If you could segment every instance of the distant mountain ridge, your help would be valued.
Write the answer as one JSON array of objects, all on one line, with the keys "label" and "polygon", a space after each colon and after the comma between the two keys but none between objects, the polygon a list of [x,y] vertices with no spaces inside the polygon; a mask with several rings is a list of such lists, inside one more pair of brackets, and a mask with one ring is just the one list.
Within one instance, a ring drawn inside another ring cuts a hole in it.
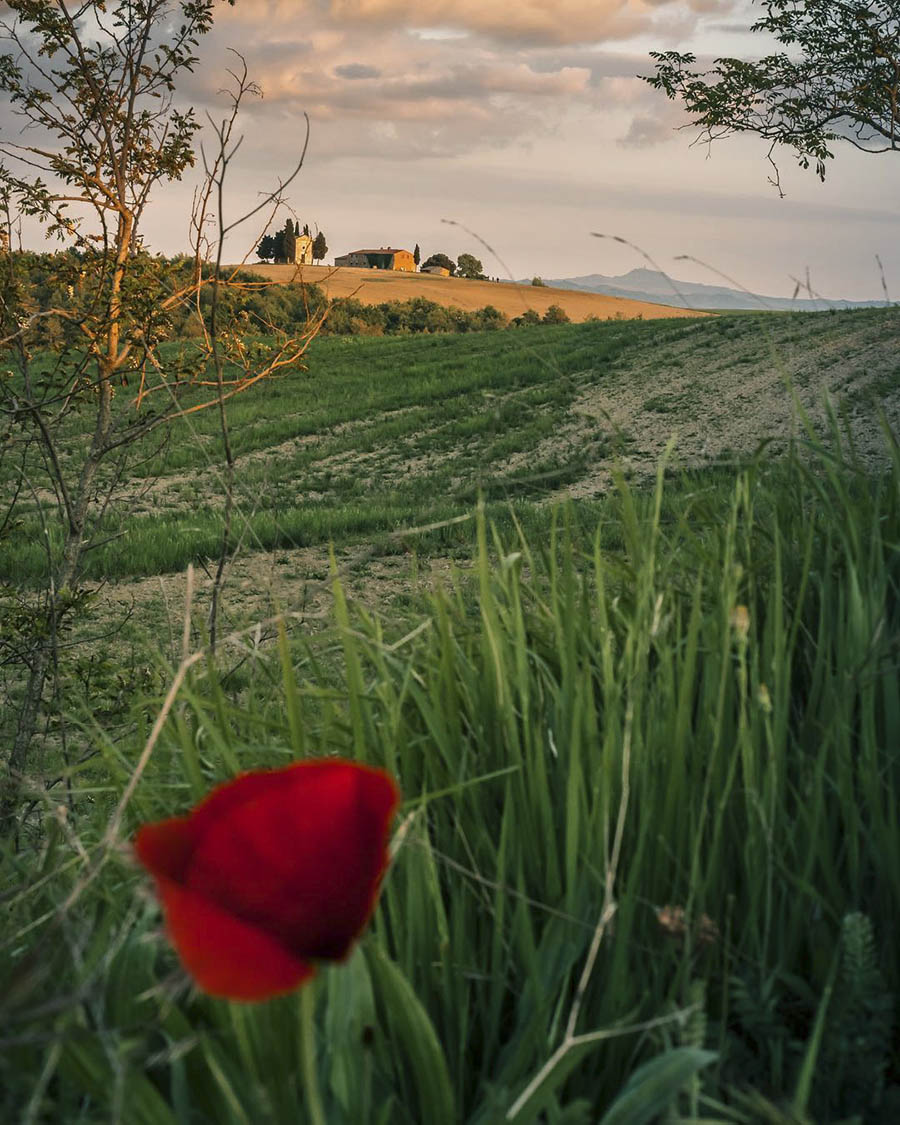
[{"label": "distant mountain ridge", "polygon": [[724,286],[711,285],[670,278],[661,272],[646,268],[636,268],[623,275],[611,276],[596,274],[564,279],[545,279],[545,284],[552,287],[596,293],[683,308],[735,310],[823,311],[829,309],[842,309],[884,306],[887,302],[883,300],[854,301],[763,296]]}]

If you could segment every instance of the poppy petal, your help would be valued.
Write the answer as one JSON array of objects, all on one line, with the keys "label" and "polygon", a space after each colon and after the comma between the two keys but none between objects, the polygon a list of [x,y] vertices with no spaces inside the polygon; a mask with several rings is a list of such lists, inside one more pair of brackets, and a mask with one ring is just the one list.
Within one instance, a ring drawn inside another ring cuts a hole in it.
[{"label": "poppy petal", "polygon": [[232,808],[277,790],[283,787],[285,770],[248,772],[218,786],[192,810],[189,816],[172,818],[142,827],[137,833],[134,843],[139,860],[153,875],[162,874],[178,882],[183,882],[189,859],[197,841],[209,825],[229,814]]},{"label": "poppy petal", "polygon": [[287,779],[297,770],[305,770],[320,763],[304,761],[279,769],[248,771],[217,786],[191,811],[189,818],[194,832],[200,837],[211,824],[228,817],[234,808],[253,800],[258,800],[283,790]]},{"label": "poppy petal", "polygon": [[387,848],[390,821],[400,797],[394,782],[386,773],[353,763],[333,760],[306,762],[265,775],[245,775],[230,784],[228,793],[221,788],[196,811],[202,823],[184,878],[186,886],[235,916],[266,932],[301,959],[342,959],[371,916],[388,857]]},{"label": "poppy petal", "polygon": [[194,847],[196,834],[192,828],[190,818],[177,817],[141,827],[135,838],[134,845],[138,859],[153,876],[164,876],[176,882],[182,882]]},{"label": "poppy petal", "polygon": [[212,995],[243,1001],[258,1001],[291,991],[315,973],[315,967],[293,955],[268,934],[228,913],[202,896],[163,877],[156,880],[158,893],[164,908],[168,933],[183,965],[203,991]]}]

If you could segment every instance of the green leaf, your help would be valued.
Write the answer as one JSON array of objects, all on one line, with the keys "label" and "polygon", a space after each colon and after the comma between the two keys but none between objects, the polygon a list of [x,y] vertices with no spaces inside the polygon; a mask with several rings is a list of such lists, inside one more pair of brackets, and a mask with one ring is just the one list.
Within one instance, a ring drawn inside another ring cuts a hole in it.
[{"label": "green leaf", "polygon": [[640,1067],[633,1073],[622,1091],[601,1121],[599,1125],[647,1125],[670,1106],[679,1093],[698,1072],[716,1059],[716,1053],[694,1048],[680,1047],[671,1049]]},{"label": "green leaf", "polygon": [[434,1027],[408,981],[379,945],[371,941],[364,948],[375,992],[386,1014],[390,1033],[404,1053],[417,1088],[420,1110],[419,1119],[434,1125],[455,1125],[458,1121],[452,1087],[444,1053]]},{"label": "green leaf", "polygon": [[99,1040],[87,1032],[70,1038],[65,1044],[60,1060],[60,1071],[65,1080],[101,1103],[121,1081],[121,1097],[128,1110],[128,1120],[136,1125],[176,1125],[176,1120],[161,1094],[146,1076],[128,1064],[121,1054],[117,1060],[118,1067],[114,1068],[109,1054]]},{"label": "green leaf", "polygon": [[347,963],[330,968],[325,978],[327,984],[325,1018],[325,1041],[328,1045],[329,1089],[349,1120],[353,1120],[355,1111],[357,1120],[368,1120],[366,1077],[367,1068],[361,1062],[365,1052],[366,1030],[376,1023],[375,1005],[368,968],[361,950],[357,948]]}]

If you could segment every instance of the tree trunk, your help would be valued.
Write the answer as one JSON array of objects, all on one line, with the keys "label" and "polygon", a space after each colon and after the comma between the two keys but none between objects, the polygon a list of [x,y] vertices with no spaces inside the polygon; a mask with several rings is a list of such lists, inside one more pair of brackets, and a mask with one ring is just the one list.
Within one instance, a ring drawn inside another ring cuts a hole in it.
[{"label": "tree trunk", "polygon": [[46,680],[49,660],[49,649],[43,644],[38,650],[29,672],[24,701],[20,712],[15,736],[9,758],[6,775],[0,779],[0,841],[14,836],[17,828],[17,814],[21,789],[32,741],[36,730],[43,691]]},{"label": "tree trunk", "polygon": [[131,216],[127,213],[120,218],[104,351],[97,357],[97,413],[90,448],[82,468],[71,504],[60,566],[55,575],[51,574],[47,616],[47,640],[40,641],[29,673],[25,695],[5,776],[0,781],[0,841],[15,835],[22,787],[39,718],[40,708],[57,633],[56,625],[61,605],[79,585],[79,568],[84,546],[84,535],[95,482],[109,439],[112,421],[112,383],[119,361],[121,290],[133,227]]},{"label": "tree trunk", "polygon": [[[52,649],[57,633],[55,626],[62,602],[76,585],[84,541],[84,533],[90,497],[102,456],[102,444],[107,438],[109,426],[109,393],[105,397],[101,388],[101,400],[92,448],[81,474],[64,543],[63,556],[58,572],[51,581],[50,594],[47,607],[47,639],[39,643],[29,672],[25,694],[7,767],[6,776],[0,779],[0,841],[16,834],[19,800],[32,744],[37,728],[44,689],[51,664]],[[107,379],[106,390],[110,389]]]}]

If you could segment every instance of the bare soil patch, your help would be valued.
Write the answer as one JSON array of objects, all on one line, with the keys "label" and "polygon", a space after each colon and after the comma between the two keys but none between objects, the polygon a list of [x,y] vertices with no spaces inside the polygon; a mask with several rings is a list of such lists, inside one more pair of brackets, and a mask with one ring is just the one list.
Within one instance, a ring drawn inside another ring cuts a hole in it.
[{"label": "bare soil patch", "polygon": [[[895,434],[900,424],[900,319],[852,324],[824,317],[800,322],[791,339],[779,333],[776,347],[764,323],[753,336],[719,340],[714,347],[699,348],[694,334],[622,366],[607,383],[588,387],[572,405],[583,441],[604,433],[617,456],[599,461],[588,475],[548,499],[594,496],[608,490],[613,460],[638,480],[652,476],[669,439],[676,438],[673,463],[688,468],[752,454],[764,440],[772,442],[772,455],[783,452],[790,439],[804,436],[805,420],[820,434],[826,427],[825,394],[831,398],[862,462],[872,468],[885,467],[888,453],[877,416],[881,411]],[[578,436],[569,428],[568,441]]]},{"label": "bare soil patch", "polygon": [[[220,637],[231,638],[228,644],[250,651],[256,644],[272,642],[275,630],[273,618],[284,613],[295,627],[313,634],[334,624],[333,576],[329,549],[322,547],[241,554],[229,561],[221,600]],[[337,552],[337,577],[355,604],[382,613],[393,604],[442,585],[452,585],[459,563],[447,557],[431,557],[423,561],[413,574],[410,554],[379,555],[363,544]],[[130,614],[139,622],[152,622],[158,649],[174,664],[180,661],[188,576],[185,571],[148,578],[108,583],[102,590],[105,620],[125,621]],[[204,643],[204,629],[209,610],[214,565],[211,559],[208,568],[195,567],[191,612],[193,625],[192,647]]]}]

